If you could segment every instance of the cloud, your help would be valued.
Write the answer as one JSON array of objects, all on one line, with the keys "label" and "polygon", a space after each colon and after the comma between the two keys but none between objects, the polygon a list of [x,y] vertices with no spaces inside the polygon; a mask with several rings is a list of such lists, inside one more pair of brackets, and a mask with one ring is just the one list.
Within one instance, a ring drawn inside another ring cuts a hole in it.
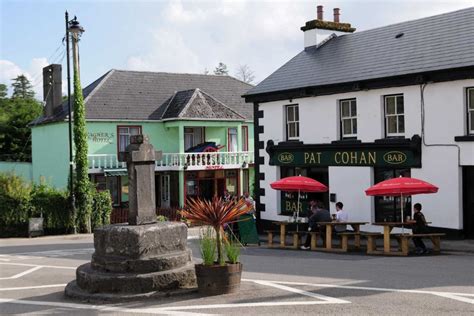
[{"label": "cloud", "polygon": [[7,60],[0,60],[0,83],[7,84],[10,96],[12,92],[11,84],[13,79],[20,75],[25,75],[33,86],[33,91],[34,89],[36,99],[41,100],[43,99],[43,88],[42,73],[42,69],[49,64],[46,57],[40,57],[38,58],[33,58],[29,64],[28,68],[24,69],[19,66],[11,61]]}]

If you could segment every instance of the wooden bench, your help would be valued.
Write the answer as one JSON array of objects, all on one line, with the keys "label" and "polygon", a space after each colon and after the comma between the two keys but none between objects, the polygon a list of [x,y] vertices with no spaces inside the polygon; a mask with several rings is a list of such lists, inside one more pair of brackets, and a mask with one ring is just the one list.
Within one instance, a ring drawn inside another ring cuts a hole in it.
[{"label": "wooden bench", "polygon": [[304,231],[297,231],[299,232],[294,231],[290,231],[289,234],[293,235],[293,244],[292,248],[297,249],[300,247],[302,239],[304,236],[305,238],[308,233],[311,235],[311,240],[310,249],[312,250],[316,250],[317,248],[317,239],[320,234],[319,232],[311,231],[312,232]]},{"label": "wooden bench", "polygon": [[376,238],[383,238],[383,234],[382,233],[374,232],[360,232],[361,236],[363,236],[367,238],[367,254],[373,254],[377,252],[376,245]]},{"label": "wooden bench", "polygon": [[360,237],[361,233],[359,232],[346,231],[344,232],[340,232],[335,234],[341,237],[341,250],[347,252],[348,250],[348,241],[349,237],[354,237],[354,244],[356,249],[360,249]]},{"label": "wooden bench", "polygon": [[421,234],[394,234],[397,239],[398,240],[399,240],[401,251],[403,255],[407,256],[409,252],[409,240],[413,238],[418,238],[416,237],[422,238],[426,237],[431,239],[433,246],[433,252],[439,253],[440,251],[440,245],[441,237],[446,235],[443,233],[425,233]]},{"label": "wooden bench", "polygon": [[268,239],[268,247],[273,247],[273,240],[274,234],[278,234],[281,232],[278,230],[267,230],[263,232],[267,233]]}]

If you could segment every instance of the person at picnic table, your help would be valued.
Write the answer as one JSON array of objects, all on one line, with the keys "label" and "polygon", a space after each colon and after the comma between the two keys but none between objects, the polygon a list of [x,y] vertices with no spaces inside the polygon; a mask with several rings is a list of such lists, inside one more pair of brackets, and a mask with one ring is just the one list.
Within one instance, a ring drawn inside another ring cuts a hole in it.
[{"label": "person at picnic table", "polygon": [[311,213],[313,213],[309,216],[308,225],[308,231],[304,245],[299,248],[305,250],[310,249],[311,239],[311,232],[319,232],[322,237],[324,243],[325,237],[325,233],[326,229],[325,225],[319,225],[319,223],[324,222],[331,222],[331,217],[330,212],[326,209],[324,209],[324,204],[320,201],[314,202],[315,206],[311,208]]},{"label": "person at picnic table", "polygon": [[232,200],[232,197],[230,193],[226,190],[224,190],[223,200],[226,202],[230,202],[228,201]]},{"label": "person at picnic table", "polygon": [[255,203],[253,199],[249,194],[248,192],[244,192],[244,194],[242,197],[245,201],[246,205],[250,208],[249,212],[246,213],[252,215],[255,219]]},{"label": "person at picnic table", "polygon": [[[422,234],[427,232],[427,223],[424,215],[421,211],[423,206],[419,203],[415,203],[413,207],[414,213],[413,220],[406,222],[414,225],[412,229],[413,234]],[[414,237],[413,242],[416,248],[416,254],[426,254],[430,252],[426,247],[421,237]]]},{"label": "person at picnic table", "polygon": [[[349,218],[348,213],[343,210],[343,208],[344,206],[342,202],[337,202],[336,205],[336,222],[348,222]],[[335,232],[337,233],[346,232],[347,230],[347,225],[336,225],[335,228]]]}]

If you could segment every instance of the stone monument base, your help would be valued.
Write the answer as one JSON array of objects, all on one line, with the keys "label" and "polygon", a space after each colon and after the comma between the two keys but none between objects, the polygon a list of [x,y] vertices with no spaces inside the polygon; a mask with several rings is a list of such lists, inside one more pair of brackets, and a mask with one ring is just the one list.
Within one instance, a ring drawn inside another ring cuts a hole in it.
[{"label": "stone monument base", "polygon": [[69,283],[64,290],[66,296],[83,300],[93,300],[108,301],[141,299],[155,297],[159,297],[190,293],[196,289],[196,278],[191,253],[187,246],[187,226],[181,223],[159,222],[161,223],[135,226],[125,224],[105,226],[94,231],[94,244],[95,250],[91,262],[80,266],[76,269],[76,280]]}]

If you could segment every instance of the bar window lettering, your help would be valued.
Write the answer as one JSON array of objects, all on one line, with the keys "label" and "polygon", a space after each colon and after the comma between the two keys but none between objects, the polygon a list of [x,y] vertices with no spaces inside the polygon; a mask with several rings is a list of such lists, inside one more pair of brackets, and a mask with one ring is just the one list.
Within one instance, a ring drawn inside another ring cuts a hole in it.
[{"label": "bar window lettering", "polygon": [[286,122],[287,140],[295,140],[299,139],[299,110],[298,105],[287,105],[286,108]]},{"label": "bar window lettering", "polygon": [[405,131],[404,120],[404,99],[403,95],[394,95],[390,96],[384,96],[385,118],[386,136],[391,137],[404,136]]},{"label": "bar window lettering", "polygon": [[340,100],[340,116],[341,120],[340,123],[340,127],[342,139],[346,139],[357,138],[357,108],[356,99],[351,99],[349,100]]},{"label": "bar window lettering", "polygon": [[467,91],[467,104],[468,130],[468,134],[470,135],[474,135],[474,88],[468,88]]}]

